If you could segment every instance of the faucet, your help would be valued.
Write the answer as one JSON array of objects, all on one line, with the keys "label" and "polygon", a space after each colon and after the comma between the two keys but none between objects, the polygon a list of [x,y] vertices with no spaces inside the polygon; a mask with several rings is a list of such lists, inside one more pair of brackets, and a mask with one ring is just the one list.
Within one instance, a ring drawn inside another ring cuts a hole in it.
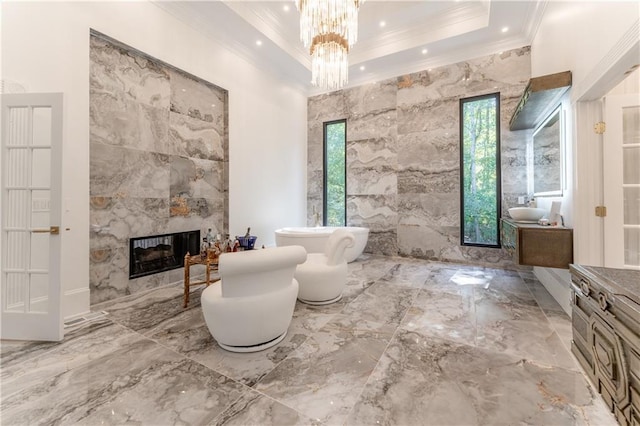
[{"label": "faucet", "polygon": [[532,196],[530,197],[528,197],[528,201],[526,202],[526,206],[528,207],[535,208],[537,207],[537,203],[534,197]]}]

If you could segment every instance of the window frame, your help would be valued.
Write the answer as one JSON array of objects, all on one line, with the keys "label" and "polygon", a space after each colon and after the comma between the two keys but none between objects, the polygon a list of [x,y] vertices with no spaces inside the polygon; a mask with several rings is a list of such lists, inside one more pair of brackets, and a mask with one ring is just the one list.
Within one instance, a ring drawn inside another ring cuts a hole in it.
[{"label": "window frame", "polygon": [[[500,101],[500,91],[487,94],[462,98],[459,101],[459,143],[460,155],[459,159],[460,175],[460,242],[461,246],[493,248],[501,248],[500,227],[500,221],[502,214],[501,160],[501,136]],[[472,102],[486,99],[493,98],[496,100],[496,123],[495,127],[496,137],[496,209],[495,213],[496,227],[496,244],[489,244],[473,242],[465,242],[465,217],[464,200],[465,202],[464,179],[464,104]]]},{"label": "window frame", "polygon": [[346,207],[347,199],[347,118],[323,122],[323,221],[322,219],[323,226],[327,226],[327,210],[328,206],[327,187],[328,170],[327,157],[327,127],[335,124],[344,123],[344,144],[345,148],[344,169],[344,211],[343,226],[346,226],[347,222],[347,205]]}]

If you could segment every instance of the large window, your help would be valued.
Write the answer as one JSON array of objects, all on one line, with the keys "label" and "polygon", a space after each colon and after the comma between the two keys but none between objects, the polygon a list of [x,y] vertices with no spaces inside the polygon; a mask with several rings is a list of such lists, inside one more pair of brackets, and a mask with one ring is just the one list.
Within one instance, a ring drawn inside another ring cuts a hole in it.
[{"label": "large window", "polygon": [[466,245],[499,247],[499,219],[501,206],[500,201],[500,172],[499,93],[463,99],[460,100],[460,130],[461,148],[460,152],[461,188],[461,244]]},{"label": "large window", "polygon": [[329,226],[344,226],[346,222],[346,120],[341,120],[324,123],[324,225]]}]

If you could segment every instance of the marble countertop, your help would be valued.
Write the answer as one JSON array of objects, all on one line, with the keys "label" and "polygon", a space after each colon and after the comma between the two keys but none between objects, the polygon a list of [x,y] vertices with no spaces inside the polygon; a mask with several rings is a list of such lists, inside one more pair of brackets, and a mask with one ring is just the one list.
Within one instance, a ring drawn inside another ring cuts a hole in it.
[{"label": "marble countertop", "polygon": [[581,265],[570,265],[579,272],[596,279],[600,282],[615,294],[621,294],[626,296],[635,302],[640,304],[640,271],[636,270],[621,269]]},{"label": "marble countertop", "polygon": [[501,220],[505,221],[515,226],[525,228],[533,228],[549,230],[571,230],[571,228],[559,225],[552,226],[550,225],[541,225],[536,222],[528,221],[517,221],[511,218],[506,217],[502,217]]}]

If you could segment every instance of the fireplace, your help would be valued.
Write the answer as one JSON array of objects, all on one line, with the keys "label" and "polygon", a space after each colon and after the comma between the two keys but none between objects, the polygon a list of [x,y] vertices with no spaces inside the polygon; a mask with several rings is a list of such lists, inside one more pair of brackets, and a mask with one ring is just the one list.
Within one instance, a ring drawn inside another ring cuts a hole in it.
[{"label": "fireplace", "polygon": [[195,231],[131,238],[129,246],[130,250],[130,256],[129,279],[136,278],[183,267],[184,263],[184,257],[187,252],[194,254],[199,253],[200,247],[200,230]]}]

